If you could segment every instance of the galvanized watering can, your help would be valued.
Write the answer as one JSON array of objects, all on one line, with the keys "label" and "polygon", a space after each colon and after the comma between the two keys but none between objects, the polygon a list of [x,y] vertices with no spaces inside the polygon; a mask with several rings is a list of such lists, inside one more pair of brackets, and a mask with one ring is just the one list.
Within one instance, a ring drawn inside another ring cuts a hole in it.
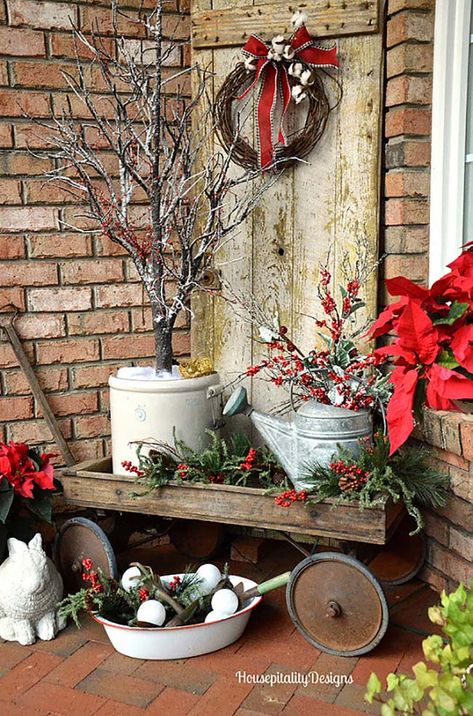
[{"label": "galvanized watering can", "polygon": [[223,410],[224,416],[232,416],[243,413],[250,417],[266,444],[278,459],[297,491],[309,486],[307,479],[308,466],[315,463],[327,466],[342,448],[355,454],[359,452],[359,440],[372,437],[372,417],[369,411],[353,411],[329,405],[325,405],[313,400],[308,401],[301,406],[292,419],[281,418],[255,411],[248,401],[246,389],[240,386],[230,397]]}]

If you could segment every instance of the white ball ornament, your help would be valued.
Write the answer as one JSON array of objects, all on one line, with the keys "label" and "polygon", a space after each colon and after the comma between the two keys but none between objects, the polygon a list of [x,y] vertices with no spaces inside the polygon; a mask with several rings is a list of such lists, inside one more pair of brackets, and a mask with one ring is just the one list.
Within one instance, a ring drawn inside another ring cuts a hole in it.
[{"label": "white ball ornament", "polygon": [[121,580],[121,585],[127,592],[138,586],[140,582],[141,572],[139,568],[135,566],[131,566],[123,574]]},{"label": "white ball ornament", "polygon": [[211,602],[212,610],[223,613],[227,616],[234,614],[238,610],[239,602],[237,595],[230,589],[221,589],[216,591],[212,598]]},{"label": "white ball ornament", "polygon": [[205,618],[205,623],[209,623],[217,621],[224,619],[229,615],[218,611],[212,610],[214,611],[209,612]]},{"label": "white ball ornament", "polygon": [[166,612],[164,606],[159,601],[150,599],[141,604],[137,611],[137,620],[140,622],[144,622],[152,624],[156,626],[162,626],[166,618]]},{"label": "white ball ornament", "polygon": [[198,587],[199,591],[204,595],[210,594],[215,588],[221,579],[222,577],[220,570],[214,565],[209,563],[200,566],[197,570],[196,574],[201,581]]}]

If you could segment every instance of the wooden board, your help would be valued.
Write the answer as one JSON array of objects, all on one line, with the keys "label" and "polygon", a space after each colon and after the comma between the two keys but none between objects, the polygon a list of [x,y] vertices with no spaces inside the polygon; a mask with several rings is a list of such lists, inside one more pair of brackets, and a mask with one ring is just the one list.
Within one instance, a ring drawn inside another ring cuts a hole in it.
[{"label": "wooden board", "polygon": [[383,506],[375,507],[360,511],[356,504],[341,505],[329,499],[310,507],[297,502],[289,508],[283,508],[275,504],[274,497],[261,489],[223,485],[206,485],[197,483],[186,485],[171,483],[151,493],[135,498],[130,493],[141,491],[132,479],[111,474],[111,459],[89,461],[64,470],[62,479],[65,499],[68,504],[77,506],[161,516],[215,522],[268,529],[365,543],[384,544],[394,531],[404,513],[404,506],[389,501]]},{"label": "wooden board", "polygon": [[[250,34],[266,35],[270,26],[273,35],[291,33],[291,11],[287,2],[262,3],[253,8],[249,2],[241,3],[235,5],[194,10],[192,14],[192,41],[195,49],[218,47],[238,46],[244,44]],[[379,0],[346,2],[346,0],[314,0],[310,3],[297,4],[297,8],[308,12],[312,18],[311,31],[313,35],[322,38],[378,32]]]},{"label": "wooden board", "polygon": [[[362,254],[373,267],[378,255],[382,100],[383,84],[383,42],[381,28],[381,2],[363,3],[346,3],[345,12],[355,10],[370,13],[377,18],[367,34],[354,35],[354,27],[344,35],[340,29],[336,33],[341,66],[337,75],[342,91],[341,103],[331,112],[325,133],[305,163],[294,166],[268,191],[251,217],[215,261],[225,281],[240,295],[254,295],[269,315],[279,314],[280,322],[288,327],[291,339],[307,353],[317,340],[313,317],[323,317],[317,299],[318,268],[325,262],[330,251],[329,267],[333,273],[335,287],[342,279],[343,256],[348,255],[353,261]],[[211,355],[224,385],[228,385],[262,357],[264,350],[243,318],[218,297],[200,296],[195,300],[197,320],[192,323],[192,349],[195,355]],[[255,13],[266,20],[260,35],[268,40],[283,28],[266,9],[280,6],[256,0],[238,7],[226,0],[199,0],[193,9],[194,19],[213,12],[242,19],[246,12]],[[214,72],[212,90],[214,94],[239,59],[243,38],[228,47],[222,46],[221,38],[213,48],[194,42],[194,62],[211,61]],[[286,393],[271,386],[257,377],[244,379],[253,407],[266,411],[285,400]],[[323,10],[339,12],[343,3],[314,1],[304,7],[309,16],[307,27],[312,34],[318,34]],[[360,316],[360,324],[376,313],[377,273],[375,269],[363,284],[363,298],[366,302],[365,316]],[[336,86],[327,79],[326,88],[335,102]],[[232,420],[231,430],[240,429],[243,424],[239,418]],[[289,6],[285,6],[285,22],[290,21],[291,13]],[[251,24],[251,31],[259,30]]]}]

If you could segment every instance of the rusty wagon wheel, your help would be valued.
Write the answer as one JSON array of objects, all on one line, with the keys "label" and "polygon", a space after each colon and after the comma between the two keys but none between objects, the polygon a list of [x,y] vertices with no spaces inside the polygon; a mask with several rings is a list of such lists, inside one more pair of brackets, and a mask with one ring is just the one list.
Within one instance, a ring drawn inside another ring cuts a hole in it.
[{"label": "rusty wagon wheel", "polygon": [[214,522],[178,519],[170,530],[170,537],[173,544],[180,553],[193,559],[204,560],[212,558],[218,555],[225,541],[225,530],[222,524]]},{"label": "rusty wagon wheel", "polygon": [[109,540],[104,531],[94,521],[81,517],[76,517],[66,521],[59,530],[54,546],[54,561],[63,579],[65,593],[75,593],[85,585],[82,576],[82,560],[90,557],[95,568],[100,568],[105,576],[118,578],[118,570],[115,555]]},{"label": "rusty wagon wheel", "polygon": [[406,515],[387,544],[376,549],[368,558],[363,560],[373,575],[386,587],[404,584],[414,578],[422,568],[425,562],[427,545],[424,531],[412,536],[408,535],[415,525],[413,519]]},{"label": "rusty wagon wheel", "polygon": [[333,655],[350,657],[364,654],[375,648],[384,636],[388,625],[389,615],[387,602],[382,588],[378,581],[363,564],[356,559],[340,553],[330,552],[322,552],[309,557],[300,562],[291,573],[287,587],[286,596],[288,611],[295,625],[307,641],[322,651]]}]

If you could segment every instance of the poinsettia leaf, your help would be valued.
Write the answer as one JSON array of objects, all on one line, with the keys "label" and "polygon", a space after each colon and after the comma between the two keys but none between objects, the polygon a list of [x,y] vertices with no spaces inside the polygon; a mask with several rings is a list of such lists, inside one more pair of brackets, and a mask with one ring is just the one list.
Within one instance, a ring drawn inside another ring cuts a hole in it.
[{"label": "poinsettia leaf", "polygon": [[418,378],[418,374],[416,370],[407,370],[403,367],[395,369],[391,375],[390,381],[395,386],[394,391],[389,401],[386,416],[387,420],[390,444],[390,456],[407,440],[414,427],[413,410],[414,397]]},{"label": "poinsettia leaf", "polygon": [[445,317],[438,318],[433,321],[434,325],[444,324],[451,325],[454,323],[465,314],[469,307],[469,303],[462,303],[458,301],[454,301],[450,307],[449,313]]},{"label": "poinsettia leaf", "polygon": [[371,336],[372,339],[385,334],[392,330],[407,303],[407,297],[402,297],[400,300],[386,307],[381,313],[363,337]]},{"label": "poinsettia leaf", "polygon": [[375,349],[374,354],[381,356],[398,356],[404,359],[408,363],[415,365],[417,361],[415,353],[407,350],[401,346],[397,343],[386,346],[383,346],[379,348]]},{"label": "poinsettia leaf", "polygon": [[397,324],[398,342],[404,349],[414,352],[418,357],[421,364],[431,364],[435,359],[440,349],[438,342],[438,334],[429,317],[422,309],[419,305],[410,299],[408,299],[408,303],[401,316]]},{"label": "poinsettia leaf", "polygon": [[24,506],[34,515],[43,521],[50,522],[52,521],[52,504],[51,493],[43,490],[35,490],[34,497],[31,499],[26,497],[23,501]]},{"label": "poinsettia leaf", "polygon": [[426,401],[428,406],[435,409],[448,410],[454,408],[454,404],[450,401],[457,399],[466,399],[473,398],[473,381],[457,372],[434,364],[429,368],[428,375],[428,384],[426,394]]},{"label": "poinsettia leaf", "polygon": [[407,278],[402,276],[398,276],[390,279],[386,279],[385,284],[390,295],[397,296],[404,296],[421,301],[429,297],[430,293],[429,289],[427,287],[416,284]]},{"label": "poinsettia leaf", "polygon": [[14,498],[14,491],[12,486],[7,480],[2,478],[0,481],[0,523],[4,524],[9,514]]},{"label": "poinsettia leaf", "polygon": [[448,266],[453,272],[463,277],[473,278],[473,251],[469,250],[465,251],[452,262]]},{"label": "poinsettia leaf", "polygon": [[451,342],[451,348],[460,365],[473,374],[473,324],[466,324],[455,332],[455,334]]},{"label": "poinsettia leaf", "polygon": [[451,349],[446,350],[442,350],[437,356],[436,363],[442,367],[453,369],[459,366],[459,362],[456,359]]}]

